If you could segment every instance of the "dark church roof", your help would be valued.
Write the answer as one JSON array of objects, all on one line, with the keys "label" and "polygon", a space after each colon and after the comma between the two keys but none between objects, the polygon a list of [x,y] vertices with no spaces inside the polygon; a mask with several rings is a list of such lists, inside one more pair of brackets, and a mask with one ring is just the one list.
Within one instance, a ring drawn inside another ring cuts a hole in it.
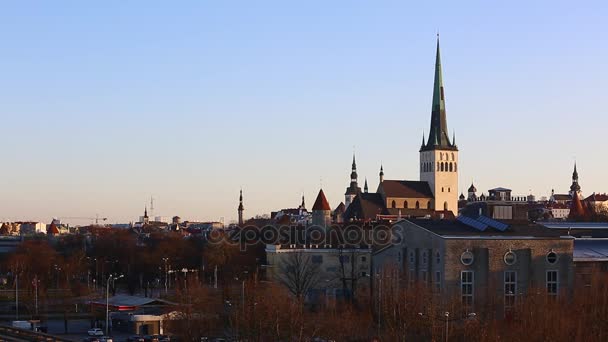
[{"label": "dark church roof", "polygon": [[381,184],[382,190],[386,197],[409,198],[432,198],[434,197],[428,182],[424,181],[416,181],[394,180],[384,180]]},{"label": "dark church roof", "polygon": [[378,193],[360,193],[355,198],[353,202],[348,206],[344,215],[345,220],[349,220],[354,219],[367,221],[370,220],[375,220],[377,215],[387,215],[388,213],[385,208],[382,196]]},{"label": "dark church roof", "polygon": [[330,211],[331,209],[322,189],[319,192],[312,209],[314,211],[319,210],[323,210]]}]

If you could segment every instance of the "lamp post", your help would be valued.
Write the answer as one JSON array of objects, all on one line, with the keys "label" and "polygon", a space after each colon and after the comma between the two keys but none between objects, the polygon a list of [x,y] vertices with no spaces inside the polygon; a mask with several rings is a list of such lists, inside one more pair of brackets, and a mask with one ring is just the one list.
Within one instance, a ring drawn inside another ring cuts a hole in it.
[{"label": "lamp post", "polygon": [[106,335],[108,335],[109,323],[109,285],[111,280],[114,280],[119,279],[123,277],[123,275],[119,275],[114,277],[113,275],[110,275],[107,280],[106,297]]},{"label": "lamp post", "polygon": [[18,289],[18,273],[16,273],[15,276],[15,289],[16,293],[15,297],[16,305],[16,320],[20,319],[19,318],[19,306]]},{"label": "lamp post", "polygon": [[168,262],[169,258],[165,257],[163,259],[165,267],[165,277],[164,282],[165,290],[165,294],[168,294]]},{"label": "lamp post", "polygon": [[448,341],[449,325],[449,312],[446,311],[444,315],[446,320],[446,324],[445,339],[446,342]]},{"label": "lamp post", "polygon": [[37,278],[37,274],[34,278],[35,296],[35,312],[36,318],[38,315],[38,289],[39,281]]}]

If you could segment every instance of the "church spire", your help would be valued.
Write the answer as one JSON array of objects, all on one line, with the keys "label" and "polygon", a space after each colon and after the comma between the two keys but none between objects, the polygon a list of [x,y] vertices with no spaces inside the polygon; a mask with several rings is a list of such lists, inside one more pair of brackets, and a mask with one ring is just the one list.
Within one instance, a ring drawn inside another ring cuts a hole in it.
[{"label": "church spire", "polygon": [[444,89],[442,77],[442,71],[439,42],[439,35],[437,35],[437,42],[434,83],[432,104],[431,121],[429,135],[427,144],[421,149],[433,150],[437,148],[444,149],[456,149],[455,145],[451,144],[448,134]]},{"label": "church spire", "polygon": [[581,188],[579,183],[579,179],[578,175],[576,161],[574,164],[574,168],[572,176],[572,183],[570,187],[570,195],[574,197],[574,193],[576,193],[580,195],[580,192]]},{"label": "church spire", "polygon": [[243,199],[242,190],[241,188],[239,197],[238,216],[238,222],[239,226],[242,226],[243,224],[243,210],[244,212]]},{"label": "church spire", "polygon": [[364,192],[367,193],[368,193],[368,187],[367,178],[365,178],[364,188]]},{"label": "church spire", "polygon": [[379,173],[380,183],[382,183],[384,179],[384,176],[383,165],[381,164],[380,172]]}]

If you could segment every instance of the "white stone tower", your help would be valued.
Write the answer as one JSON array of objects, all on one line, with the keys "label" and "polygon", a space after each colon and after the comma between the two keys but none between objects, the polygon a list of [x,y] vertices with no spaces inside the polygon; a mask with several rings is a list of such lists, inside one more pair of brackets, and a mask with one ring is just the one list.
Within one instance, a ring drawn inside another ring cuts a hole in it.
[{"label": "white stone tower", "polygon": [[432,107],[430,130],[428,140],[425,144],[424,135],[420,152],[420,180],[428,182],[434,195],[433,209],[438,211],[445,210],[452,211],[456,216],[458,212],[458,149],[455,142],[455,135],[451,142],[448,135],[447,120],[445,106],[445,98],[443,85],[439,43],[439,36],[437,42],[435,72]]}]

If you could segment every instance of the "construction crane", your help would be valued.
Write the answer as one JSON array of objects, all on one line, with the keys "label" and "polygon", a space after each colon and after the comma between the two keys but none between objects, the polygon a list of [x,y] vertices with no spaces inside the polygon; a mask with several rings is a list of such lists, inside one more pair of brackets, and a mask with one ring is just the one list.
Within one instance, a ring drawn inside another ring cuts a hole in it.
[{"label": "construction crane", "polygon": [[89,220],[94,221],[96,225],[98,225],[100,220],[102,221],[106,221],[108,219],[105,217],[100,217],[97,213],[95,217],[58,217],[58,219],[75,220]]}]

